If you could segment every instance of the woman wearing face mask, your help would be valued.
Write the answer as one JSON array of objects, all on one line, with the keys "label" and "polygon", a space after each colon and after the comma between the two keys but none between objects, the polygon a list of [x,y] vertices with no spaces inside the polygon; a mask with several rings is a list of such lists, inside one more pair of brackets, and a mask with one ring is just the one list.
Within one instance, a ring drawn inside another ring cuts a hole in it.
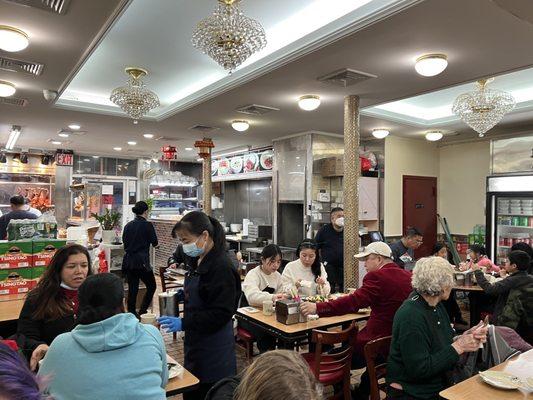
[{"label": "woman wearing face mask", "polygon": [[[126,224],[123,233],[123,241],[125,254],[123,259],[122,268],[122,272],[126,276],[128,284],[128,294],[127,305],[128,311],[139,317],[140,315],[145,314],[152,301],[156,288],[156,284],[154,274],[150,262],[150,244],[154,247],[158,247],[158,239],[154,228],[151,222],[147,221],[148,211],[148,207],[147,203],[143,201],[138,201],[132,209],[136,216],[134,220]],[[138,314],[136,308],[136,302],[140,280],[146,285],[146,292],[143,299]]]},{"label": "woman wearing face mask", "polygon": [[216,219],[208,216],[202,212],[195,211],[187,214],[176,224],[173,230],[181,241],[184,253],[191,258],[197,258],[192,270],[186,273],[184,285],[184,318],[163,316],[158,320],[162,327],[172,332],[184,331],[184,367],[193,373],[200,381],[199,387],[193,391],[184,393],[184,400],[203,399],[211,387],[222,378],[235,375],[236,371],[235,344],[232,317],[236,310],[241,293],[239,276],[226,254],[226,245],[224,229]]},{"label": "woman wearing face mask", "polygon": [[316,244],[311,239],[306,239],[298,246],[297,251],[299,259],[292,262],[288,263],[283,271],[282,277],[284,286],[296,286],[300,295],[305,296],[313,296],[319,294],[325,296],[330,294],[331,288],[327,279],[328,277],[324,267],[321,263]]},{"label": "woman wearing face mask", "polygon": [[[282,256],[281,249],[276,244],[270,244],[263,249],[261,255],[261,265],[248,272],[242,285],[242,290],[246,300],[249,305],[262,309],[264,301],[273,302],[288,297],[283,292],[282,276],[278,271],[281,264]],[[264,331],[244,322],[239,322],[239,325],[251,332],[256,339],[258,348],[261,353],[275,349],[275,338]],[[241,307],[244,302],[241,301]]]},{"label": "woman wearing face mask", "polygon": [[17,333],[17,340],[30,360],[30,369],[35,370],[39,361],[44,357],[52,341],[60,334],[71,331],[75,327],[78,310],[78,289],[85,280],[87,276],[91,274],[89,253],[85,247],[73,244],[59,249],[55,254],[37,286],[28,295],[25,301],[18,320]]}]

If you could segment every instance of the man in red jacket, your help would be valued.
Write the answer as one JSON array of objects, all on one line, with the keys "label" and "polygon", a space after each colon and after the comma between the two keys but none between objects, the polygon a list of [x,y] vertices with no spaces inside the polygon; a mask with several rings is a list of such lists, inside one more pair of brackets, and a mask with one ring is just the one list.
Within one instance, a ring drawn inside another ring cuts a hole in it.
[{"label": "man in red jacket", "polygon": [[[363,368],[366,364],[363,350],[366,343],[371,340],[391,335],[394,315],[398,309],[412,291],[411,280],[411,272],[402,269],[391,260],[392,251],[385,242],[374,242],[365,247],[364,252],[354,255],[359,259],[364,261],[367,272],[363,280],[362,286],[353,293],[333,301],[320,303],[302,303],[301,308],[304,315],[317,314],[321,317],[334,316],[357,312],[361,308],[371,307],[371,311],[369,319],[366,325],[357,335],[352,364],[353,368]],[[366,374],[364,374],[357,394],[363,398],[369,394],[369,385]]]}]

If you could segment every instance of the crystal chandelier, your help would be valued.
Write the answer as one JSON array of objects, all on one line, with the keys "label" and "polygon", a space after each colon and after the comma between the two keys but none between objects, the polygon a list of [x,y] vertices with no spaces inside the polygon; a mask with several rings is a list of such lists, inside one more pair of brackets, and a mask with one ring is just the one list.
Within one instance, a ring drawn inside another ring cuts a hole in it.
[{"label": "crystal chandelier", "polygon": [[494,79],[482,79],[477,82],[476,90],[461,95],[456,98],[452,107],[452,112],[458,116],[468,125],[478,133],[481,138],[485,133],[499,123],[506,113],[512,110],[515,105],[515,100],[511,94],[498,90],[488,89],[486,85]]},{"label": "crystal chandelier", "polygon": [[125,69],[125,71],[130,77],[127,86],[118,87],[113,90],[110,97],[110,100],[117,105],[132,118],[134,119],[134,123],[151,110],[159,106],[160,104],[158,97],[155,93],[145,88],[145,85],[141,78],[149,73],[144,69],[136,67],[130,67]]},{"label": "crystal chandelier", "polygon": [[194,47],[203,52],[213,59],[227,70],[232,71],[246,60],[254,53],[259,51],[265,47],[267,42],[265,32],[263,28],[259,22],[244,15],[240,10],[238,6],[239,0],[218,0],[218,4],[213,14],[199,22],[192,36],[192,43]]}]

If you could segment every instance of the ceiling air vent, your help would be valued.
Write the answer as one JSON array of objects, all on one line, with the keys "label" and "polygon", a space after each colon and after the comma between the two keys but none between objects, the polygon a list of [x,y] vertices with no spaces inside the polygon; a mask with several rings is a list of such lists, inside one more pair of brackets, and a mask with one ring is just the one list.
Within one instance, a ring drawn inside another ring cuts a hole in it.
[{"label": "ceiling air vent", "polygon": [[237,112],[249,115],[263,115],[273,111],[280,111],[278,108],[260,105],[255,104],[251,104],[236,109]]},{"label": "ceiling air vent", "polygon": [[200,133],[204,133],[203,134],[211,132],[220,129],[218,128],[205,125],[197,124],[187,129],[193,131]]},{"label": "ceiling air vent", "polygon": [[27,106],[29,100],[25,99],[10,97],[0,97],[0,104],[3,104],[16,106],[23,107]]},{"label": "ceiling air vent", "polygon": [[87,131],[78,131],[62,129],[58,131],[58,134],[66,134],[76,136],[83,136],[87,134]]},{"label": "ceiling air vent", "polygon": [[333,72],[317,78],[317,80],[322,82],[345,87],[351,86],[358,83],[371,78],[375,78],[378,76],[371,74],[346,68],[339,70]]},{"label": "ceiling air vent", "polygon": [[169,137],[163,136],[158,136],[160,137],[155,137],[154,140],[158,141],[175,142],[179,141],[182,139]]},{"label": "ceiling air vent", "polygon": [[65,14],[69,5],[70,0],[3,0],[11,3],[15,3],[20,5],[42,9],[48,11],[59,14]]},{"label": "ceiling air vent", "polygon": [[43,64],[35,62],[28,62],[11,58],[5,57],[0,56],[0,69],[12,72],[22,72],[38,76],[42,73],[44,66]]}]

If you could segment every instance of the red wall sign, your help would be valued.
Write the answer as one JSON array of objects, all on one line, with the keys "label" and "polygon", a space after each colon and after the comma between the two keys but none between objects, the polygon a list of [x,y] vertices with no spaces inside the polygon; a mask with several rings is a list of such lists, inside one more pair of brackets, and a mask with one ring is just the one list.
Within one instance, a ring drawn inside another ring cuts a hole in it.
[{"label": "red wall sign", "polygon": [[56,154],[56,165],[59,166],[73,166],[73,151],[65,150],[60,151],[62,152],[58,151]]}]

